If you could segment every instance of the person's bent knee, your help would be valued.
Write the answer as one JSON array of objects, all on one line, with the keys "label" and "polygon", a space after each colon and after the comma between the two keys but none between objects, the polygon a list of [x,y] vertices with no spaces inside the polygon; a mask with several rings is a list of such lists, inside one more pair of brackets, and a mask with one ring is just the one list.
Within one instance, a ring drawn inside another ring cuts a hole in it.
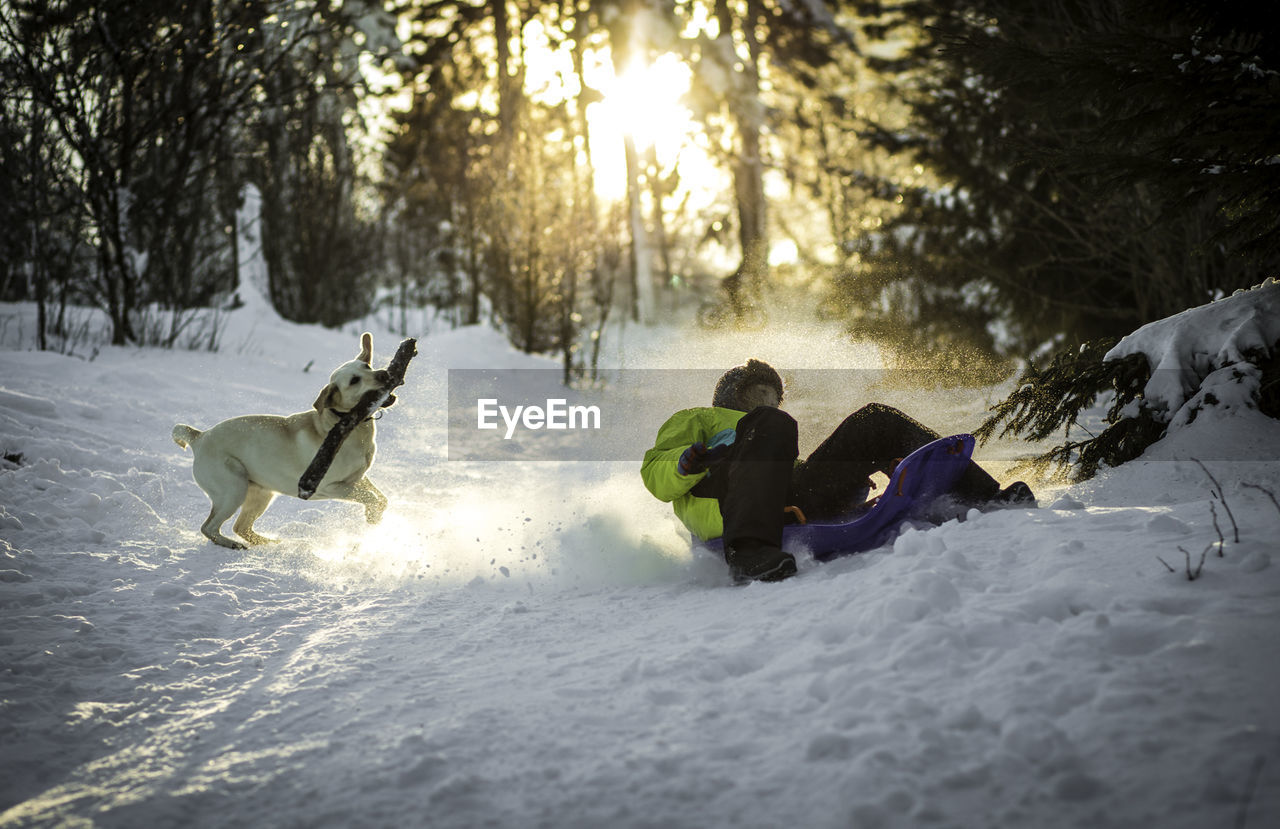
[{"label": "person's bent knee", "polygon": [[874,402],[866,405],[854,412],[854,416],[868,417],[879,416],[903,416],[904,414],[901,410],[883,403]]},{"label": "person's bent knee", "polygon": [[900,411],[885,404],[873,402],[863,406],[846,416],[841,425],[845,427],[864,427],[868,424],[885,418],[901,415]]}]

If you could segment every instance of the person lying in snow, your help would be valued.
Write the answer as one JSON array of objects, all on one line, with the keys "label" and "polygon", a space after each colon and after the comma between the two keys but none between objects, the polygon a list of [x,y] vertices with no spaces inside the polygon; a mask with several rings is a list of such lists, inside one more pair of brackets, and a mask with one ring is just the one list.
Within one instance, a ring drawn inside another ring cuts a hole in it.
[{"label": "person lying in snow", "polygon": [[[765,362],[753,359],[724,373],[716,385],[711,406],[686,409],[673,414],[660,428],[652,449],[646,451],[640,473],[646,487],[657,499],[672,503],[676,515],[697,539],[708,540],[724,536],[724,555],[735,581],[779,581],[796,573],[795,557],[781,549],[783,525],[789,520],[837,520],[850,517],[862,508],[873,485],[869,476],[878,471],[890,476],[896,463],[916,449],[941,436],[887,404],[872,403],[852,413],[807,458],[798,461],[798,423],[780,408],[784,392],[781,376]],[[1031,503],[1035,497],[1025,483],[1017,482],[1004,489],[978,464],[971,462],[951,490],[957,501],[976,506],[991,503]]]}]

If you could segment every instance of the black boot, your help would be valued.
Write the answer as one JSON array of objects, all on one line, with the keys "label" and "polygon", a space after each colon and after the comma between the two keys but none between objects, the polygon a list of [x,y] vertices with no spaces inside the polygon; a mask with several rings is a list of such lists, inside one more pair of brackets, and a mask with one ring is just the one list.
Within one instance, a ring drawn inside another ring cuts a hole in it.
[{"label": "black boot", "polygon": [[1037,500],[1033,492],[1025,482],[1017,481],[999,491],[994,501],[999,504],[1006,505],[1037,505]]},{"label": "black boot", "polygon": [[725,558],[735,582],[740,584],[755,580],[770,582],[780,581],[796,574],[797,568],[794,556],[781,550],[779,547],[749,538],[745,538],[725,546]]}]

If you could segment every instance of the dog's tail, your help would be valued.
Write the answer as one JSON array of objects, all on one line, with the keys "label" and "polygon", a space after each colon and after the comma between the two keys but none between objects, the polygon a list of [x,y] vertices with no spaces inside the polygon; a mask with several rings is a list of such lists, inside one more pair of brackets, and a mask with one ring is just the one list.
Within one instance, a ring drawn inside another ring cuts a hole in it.
[{"label": "dog's tail", "polygon": [[184,424],[178,424],[173,429],[172,434],[172,438],[176,444],[185,449],[202,435],[202,431]]}]

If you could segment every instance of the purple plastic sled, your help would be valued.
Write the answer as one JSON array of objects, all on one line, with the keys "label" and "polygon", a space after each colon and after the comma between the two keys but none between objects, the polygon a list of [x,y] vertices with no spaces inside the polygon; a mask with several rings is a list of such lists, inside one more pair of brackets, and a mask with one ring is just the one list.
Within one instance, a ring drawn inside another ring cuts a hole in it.
[{"label": "purple plastic sled", "polygon": [[[806,548],[821,562],[883,546],[896,536],[902,523],[926,510],[937,497],[948,492],[971,459],[975,442],[970,434],[960,434],[936,440],[914,451],[898,465],[887,487],[870,510],[847,523],[812,523],[787,525],[783,531],[783,547],[789,551]],[[694,545],[723,555],[723,539],[704,541],[694,540]]]}]

